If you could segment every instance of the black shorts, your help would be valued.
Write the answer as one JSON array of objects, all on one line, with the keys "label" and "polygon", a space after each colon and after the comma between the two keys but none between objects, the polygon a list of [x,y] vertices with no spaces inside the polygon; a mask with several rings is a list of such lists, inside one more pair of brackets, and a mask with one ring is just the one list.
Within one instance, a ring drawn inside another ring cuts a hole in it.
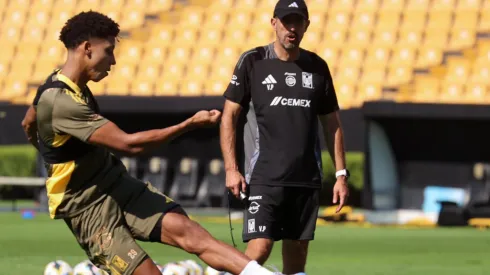
[{"label": "black shorts", "polygon": [[247,242],[252,239],[261,238],[273,239],[275,241],[284,239],[295,240],[313,240],[319,208],[319,189],[299,187],[290,187],[259,185],[249,185],[248,196],[244,213],[243,241]]}]

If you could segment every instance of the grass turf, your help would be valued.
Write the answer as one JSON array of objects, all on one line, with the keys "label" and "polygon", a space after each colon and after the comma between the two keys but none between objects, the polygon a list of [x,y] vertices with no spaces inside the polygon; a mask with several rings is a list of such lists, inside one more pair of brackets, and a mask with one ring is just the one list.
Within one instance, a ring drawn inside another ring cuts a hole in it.
[{"label": "grass turf", "polygon": [[[310,246],[307,270],[308,275],[334,274],[339,275],[356,274],[370,275],[387,274],[410,275],[421,274],[470,275],[488,274],[490,263],[488,256],[490,245],[490,231],[482,231],[471,228],[404,229],[391,227],[382,227],[366,228],[328,225],[317,227],[316,239]],[[73,266],[87,258],[63,222],[50,220],[47,215],[41,214],[30,220],[23,220],[19,213],[0,213],[0,274],[9,275],[32,274],[41,274],[45,264],[56,259],[63,259]],[[198,258],[177,249],[159,244],[149,243],[142,243],[143,248],[158,262],[162,264],[173,261]],[[222,223],[202,222],[203,226],[219,239],[230,242],[230,235],[228,224]],[[268,263],[281,267],[280,252],[280,243],[277,244]],[[234,223],[234,239],[239,242],[239,248],[243,250],[244,246],[240,241],[240,223]]]}]

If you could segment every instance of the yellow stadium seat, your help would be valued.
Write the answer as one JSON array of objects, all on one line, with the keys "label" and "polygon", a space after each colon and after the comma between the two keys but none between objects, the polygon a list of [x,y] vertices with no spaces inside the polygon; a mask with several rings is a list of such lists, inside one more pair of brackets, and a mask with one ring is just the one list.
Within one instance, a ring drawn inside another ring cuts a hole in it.
[{"label": "yellow stadium seat", "polygon": [[228,27],[231,29],[236,29],[243,30],[247,28],[252,22],[253,15],[251,11],[247,11],[233,10],[234,11],[230,11],[229,18]]},{"label": "yellow stadium seat", "polygon": [[21,40],[23,42],[36,43],[40,44],[44,39],[45,33],[43,27],[42,27],[33,26],[28,28],[24,28],[23,35],[22,33]]},{"label": "yellow stadium seat", "polygon": [[79,0],[76,6],[75,11],[78,13],[82,11],[97,10],[99,10],[102,1],[100,0]]},{"label": "yellow stadium seat", "polygon": [[346,33],[345,31],[333,30],[331,31],[326,32],[323,43],[326,44],[333,46],[337,46],[338,47],[343,46],[346,39]]},{"label": "yellow stadium seat", "polygon": [[[256,8],[259,10],[267,10],[272,11],[274,8],[277,2],[277,0],[260,0]],[[311,5],[312,1],[308,1],[307,3],[309,8],[310,8],[310,3]],[[272,17],[272,15],[269,16]]]},{"label": "yellow stadium seat", "polygon": [[10,14],[16,11],[20,11],[25,12],[29,10],[30,4],[30,0],[10,0],[8,6],[7,4],[6,11],[5,9],[6,14]]},{"label": "yellow stadium seat", "polygon": [[106,12],[118,10],[120,11],[124,7],[125,1],[126,0],[106,0],[102,1],[100,8],[101,11]]},{"label": "yellow stadium seat", "polygon": [[362,84],[358,86],[359,91],[359,99],[363,101],[363,102],[370,101],[374,101],[378,100],[382,98],[382,88],[380,83],[365,83],[367,84]]},{"label": "yellow stadium seat", "polygon": [[55,1],[53,0],[40,0],[36,1],[32,1],[29,8],[30,14],[31,17],[32,15],[33,12],[45,11],[49,11],[51,10],[53,6]]},{"label": "yellow stadium seat", "polygon": [[194,49],[194,53],[192,58],[193,62],[199,62],[203,64],[208,64],[212,63],[215,58],[215,49],[212,47],[197,47]]},{"label": "yellow stadium seat", "polygon": [[328,13],[327,21],[327,25],[326,28],[331,31],[343,31],[345,32],[348,27],[349,27],[351,19],[351,15],[347,12],[343,11],[337,12],[332,11]]},{"label": "yellow stadium seat", "polygon": [[206,31],[201,31],[201,32],[199,36],[199,45],[206,46],[216,46],[220,44],[222,40],[223,36],[223,29],[219,27],[220,28],[211,28],[204,30]]},{"label": "yellow stadium seat", "polygon": [[[350,46],[342,50],[341,57],[340,61],[338,65],[343,68],[344,67],[359,67],[361,64],[364,58],[364,48],[357,46]],[[356,44],[351,44],[354,45]]]},{"label": "yellow stadium seat", "polygon": [[209,64],[205,64],[198,62],[195,61],[187,65],[186,77],[187,79],[200,80],[204,81],[208,79],[209,79],[209,68],[210,68]]},{"label": "yellow stadium seat", "polygon": [[35,62],[34,69],[34,70],[31,78],[33,82],[40,83],[44,82],[51,73],[56,69],[60,67],[60,64],[57,63],[52,60],[46,59],[39,59]]},{"label": "yellow stadium seat", "polygon": [[47,30],[52,30],[61,31],[62,28],[69,18],[73,16],[74,14],[73,12],[62,9],[60,10],[53,10],[51,14],[49,22],[47,28]]},{"label": "yellow stadium seat", "polygon": [[349,45],[353,45],[364,46],[364,47],[368,46],[371,42],[372,38],[371,31],[367,30],[351,30],[349,34],[347,42]]},{"label": "yellow stadium seat", "polygon": [[71,14],[74,14],[75,12],[76,5],[77,1],[75,0],[58,0],[53,3],[52,14],[57,14],[62,11],[65,11]]},{"label": "yellow stadium seat", "polygon": [[105,92],[106,82],[104,81],[101,81],[97,82],[90,82],[89,81],[88,86],[94,96],[104,95],[107,93]]},{"label": "yellow stadium seat", "polygon": [[[485,11],[481,11],[480,16],[480,18],[477,29],[482,32],[486,32],[490,31],[490,8],[489,9]],[[489,6],[490,7],[490,3]]]},{"label": "yellow stadium seat", "polygon": [[472,47],[475,44],[476,40],[476,33],[475,29],[453,29],[451,33],[450,34],[450,41],[448,47],[449,50],[459,50]]},{"label": "yellow stadium seat", "polygon": [[377,30],[373,35],[373,39],[371,44],[374,46],[392,46],[396,43],[397,39],[397,35],[396,30]]},{"label": "yellow stadium seat", "polygon": [[203,81],[191,79],[186,79],[181,83],[179,91],[179,95],[184,96],[201,96],[204,88]]},{"label": "yellow stadium seat", "polygon": [[380,0],[359,0],[357,3],[355,10],[356,14],[358,12],[372,12],[370,13],[377,11],[380,6],[382,1]]},{"label": "yellow stadium seat", "polygon": [[354,15],[349,29],[352,30],[352,29],[357,30],[370,30],[373,28],[374,24],[376,21],[376,17],[374,13],[373,12],[369,12],[365,11],[367,12],[361,12]]},{"label": "yellow stadium seat", "polygon": [[320,44],[323,39],[323,32],[307,31],[304,36],[302,42],[302,47],[306,49],[310,49],[315,47]]},{"label": "yellow stadium seat", "polygon": [[109,73],[108,80],[113,81],[111,80],[122,79],[128,79],[128,80],[133,78],[136,72],[136,66],[132,64],[117,64],[119,65],[113,67]]},{"label": "yellow stadium seat", "polygon": [[414,48],[407,46],[408,47],[403,46],[399,46],[393,50],[392,56],[390,60],[389,65],[390,67],[413,66],[413,65],[415,61],[416,51]]},{"label": "yellow stadium seat", "polygon": [[475,11],[464,11],[462,12],[456,12],[453,25],[451,26],[455,29],[475,29],[477,28],[479,12]]},{"label": "yellow stadium seat", "polygon": [[157,25],[151,29],[151,34],[150,41],[159,45],[171,45],[175,35],[175,30],[173,26],[169,25]]},{"label": "yellow stadium seat", "polygon": [[134,10],[145,12],[149,4],[150,0],[126,0],[124,8],[125,10],[125,12],[130,11],[136,11]]},{"label": "yellow stadium seat", "polygon": [[166,63],[181,64],[187,63],[192,57],[192,49],[189,47],[185,47],[175,46],[177,47],[170,48],[167,56]]},{"label": "yellow stadium seat", "polygon": [[4,80],[3,92],[0,95],[0,100],[9,100],[15,97],[22,96],[26,94],[27,90],[27,84],[26,79],[13,77],[10,77]]},{"label": "yellow stadium seat", "polygon": [[439,100],[440,92],[440,79],[430,76],[420,76],[415,79],[415,93],[412,97],[412,100],[416,102],[435,102]]},{"label": "yellow stadium seat", "polygon": [[145,14],[144,11],[140,10],[133,10],[122,13],[122,17],[119,23],[121,29],[129,29],[139,27],[143,25],[144,21]]},{"label": "yellow stadium seat", "polygon": [[405,5],[405,0],[384,0],[381,5],[380,8],[381,11],[402,11]]},{"label": "yellow stadium seat", "polygon": [[14,60],[20,60],[20,59],[24,60],[28,60],[32,62],[38,57],[39,49],[39,44],[35,43],[18,43],[16,49],[16,53],[14,57]]},{"label": "yellow stadium seat", "polygon": [[[3,44],[1,49],[2,53],[0,56],[0,62],[5,63],[3,62],[8,61],[10,62],[15,53],[17,43],[5,43],[2,41],[3,43],[1,44]],[[7,39],[6,41],[8,41]]]},{"label": "yellow stadium seat", "polygon": [[408,0],[406,6],[405,5],[405,10],[410,11],[414,11],[425,12],[429,9],[429,5],[431,1],[432,0]]},{"label": "yellow stadium seat", "polygon": [[474,83],[483,83],[490,84],[490,63],[475,63],[472,68],[471,71],[470,81]]},{"label": "yellow stadium seat", "polygon": [[0,34],[0,41],[6,41],[13,42],[17,42],[20,40],[21,34],[21,29],[20,27],[2,26],[1,25]]},{"label": "yellow stadium seat", "polygon": [[210,29],[218,29],[222,30],[226,24],[228,20],[228,14],[226,10],[205,10],[206,15],[204,19],[204,22],[203,27],[205,30]]},{"label": "yellow stadium seat", "polygon": [[431,12],[448,11],[453,11],[455,8],[457,0],[436,0],[438,1],[433,1],[431,6],[430,7]]},{"label": "yellow stadium seat", "polygon": [[386,85],[392,87],[408,83],[412,80],[413,76],[413,72],[412,67],[405,66],[401,66],[397,67],[393,66],[388,69]]},{"label": "yellow stadium seat", "polygon": [[490,95],[489,86],[481,83],[471,83],[471,82],[466,85],[464,97],[465,101],[469,103],[476,104],[488,104],[489,99]]},{"label": "yellow stadium seat", "polygon": [[165,59],[167,55],[167,48],[164,46],[160,46],[157,44],[150,43],[152,44],[149,44],[145,45],[144,50],[143,56],[141,62],[141,63],[148,64],[158,64],[162,63]]},{"label": "yellow stadium seat", "polygon": [[381,31],[391,31],[395,32],[398,28],[400,24],[402,18],[400,13],[395,11],[390,11],[386,12],[380,12],[378,15],[376,22],[375,28],[378,32]]},{"label": "yellow stadium seat", "polygon": [[148,80],[145,80],[133,81],[130,86],[131,96],[153,96],[155,91],[155,84],[153,80],[146,79]]},{"label": "yellow stadium seat", "polygon": [[426,68],[427,68],[434,65],[438,65],[442,62],[443,56],[443,51],[441,47],[421,47],[419,50],[415,64],[415,68],[419,69]]},{"label": "yellow stadium seat", "polygon": [[360,73],[359,67],[353,67],[346,67],[340,68],[336,71],[335,78],[337,80],[340,82],[346,82],[350,81],[354,82],[358,80]]},{"label": "yellow stadium seat", "polygon": [[51,60],[58,61],[62,61],[62,57],[63,58],[66,51],[66,50],[61,42],[56,40],[54,41],[47,41],[41,45],[41,46],[39,54],[40,58],[53,59]]},{"label": "yellow stadium seat", "polygon": [[[308,32],[309,30],[318,31],[323,31],[326,24],[326,16],[325,12],[316,10],[312,10],[310,14],[310,25],[308,28]],[[271,16],[269,11],[269,17],[268,24],[270,22],[270,18]]]},{"label": "yellow stadium seat", "polygon": [[212,79],[210,80],[205,82],[204,84],[203,93],[204,95],[213,96],[222,96],[227,87],[229,83],[229,80],[219,79]]},{"label": "yellow stadium seat", "polygon": [[22,27],[27,19],[27,12],[24,10],[15,10],[10,13],[7,10],[6,12],[3,19],[2,26],[17,27]]},{"label": "yellow stadium seat", "polygon": [[369,68],[378,69],[387,67],[388,61],[391,55],[391,50],[389,46],[373,46],[369,48],[368,48],[366,56],[366,58],[363,64],[365,68]]},{"label": "yellow stadium seat", "polygon": [[187,28],[191,26],[196,27],[198,27],[202,25],[204,21],[204,12],[203,8],[190,6],[185,8],[180,16],[179,25],[181,27]]},{"label": "yellow stadium seat", "polygon": [[30,12],[24,29],[34,27],[39,27],[44,29],[48,24],[51,16],[48,10],[42,10],[38,11],[32,11]]},{"label": "yellow stadium seat", "polygon": [[235,5],[235,9],[240,10],[249,10],[251,11],[256,9],[258,4],[259,0],[236,0]]},{"label": "yellow stadium seat", "polygon": [[161,76],[162,68],[161,64],[155,63],[142,63],[138,65],[138,69],[135,77],[136,81],[140,81],[153,80],[157,79]]},{"label": "yellow stadium seat", "polygon": [[5,79],[8,74],[10,67],[10,60],[0,60],[0,79]]},{"label": "yellow stadium seat", "polygon": [[254,32],[249,33],[249,37],[248,39],[251,44],[256,45],[265,45],[270,43],[275,40],[275,35],[273,31],[270,29],[257,29],[257,31],[252,31]]},{"label": "yellow stadium seat", "polygon": [[181,79],[184,75],[185,71],[185,65],[182,63],[179,64],[170,62],[167,62],[162,65],[162,70],[161,74],[163,78]]},{"label": "yellow stadium seat", "polygon": [[422,30],[404,30],[399,33],[399,37],[397,42],[397,46],[403,46],[415,48],[419,47],[423,40],[423,35],[421,31]]},{"label": "yellow stadium seat", "polygon": [[[230,79],[233,74],[233,72],[235,64],[231,63],[226,64],[224,63],[216,63],[218,64],[213,64],[213,66],[211,66],[211,78],[224,79]],[[236,62],[237,61],[233,62],[236,63]]]},{"label": "yellow stadium seat", "polygon": [[197,41],[199,37],[199,33],[197,28],[190,28],[182,27],[176,30],[176,36],[174,41],[173,42],[174,45],[185,46],[190,45],[194,45],[196,41]]},{"label": "yellow stadium seat", "polygon": [[334,83],[335,86],[338,102],[341,109],[347,109],[353,107],[359,106],[361,103],[361,101],[357,95],[356,90],[355,82],[346,82],[334,80],[335,84]]},{"label": "yellow stadium seat", "polygon": [[234,1],[235,0],[214,0],[213,2],[212,0],[210,7],[209,5],[208,9],[213,10],[227,11],[233,9]]},{"label": "yellow stadium seat", "polygon": [[428,17],[427,27],[428,29],[432,29],[447,30],[451,28],[453,15],[451,11],[440,11],[438,12],[430,13]]},{"label": "yellow stadium seat", "polygon": [[239,57],[241,53],[239,49],[235,47],[225,46],[216,49],[216,58],[219,62],[219,60],[226,61],[220,63],[224,63],[229,64],[225,62],[233,63],[237,62]]},{"label": "yellow stadium seat", "polygon": [[172,78],[164,78],[158,80],[155,85],[155,96],[176,96],[178,93],[179,88],[180,84],[180,80],[176,80]]},{"label": "yellow stadium seat", "polygon": [[160,12],[167,11],[171,9],[173,5],[173,0],[149,0],[149,5],[147,6],[148,10],[146,10],[150,13],[155,13]]},{"label": "yellow stadium seat", "polygon": [[119,49],[117,50],[116,61],[117,62],[128,64],[136,64],[140,62],[142,58],[143,54],[143,48],[144,48],[142,43],[134,41],[123,41],[121,44]]},{"label": "yellow stadium seat", "polygon": [[107,81],[106,88],[106,92],[108,95],[119,96],[125,96],[129,95],[130,90],[129,89],[131,80],[125,78],[117,77],[110,77]]},{"label": "yellow stadium seat", "polygon": [[441,91],[440,100],[445,103],[461,103],[461,102],[463,98],[464,91],[464,87],[462,84],[458,83],[454,83],[446,81],[446,82],[442,83]]},{"label": "yellow stadium seat", "polygon": [[478,45],[477,52],[478,50],[477,56],[477,60],[475,61],[479,63],[481,62],[486,63],[484,62],[489,62],[490,64],[490,42],[479,42]]},{"label": "yellow stadium seat", "polygon": [[420,30],[424,29],[426,25],[427,15],[425,12],[415,11],[405,11],[404,10],[402,18],[403,16],[402,22],[400,26],[400,30]]},{"label": "yellow stadium seat", "polygon": [[349,12],[349,13],[353,11],[355,6],[356,0],[337,0],[331,2],[329,10],[333,11],[334,12],[340,11],[345,12]]},{"label": "yellow stadium seat", "polygon": [[224,37],[222,43],[229,45],[242,45],[246,39],[248,35],[247,31],[240,29],[231,29],[227,31],[226,31],[224,35]]},{"label": "yellow stadium seat", "polygon": [[485,2],[487,0],[482,1],[478,0],[459,0],[457,4],[456,9],[461,11],[465,10],[472,11],[476,11],[480,9],[481,3],[481,2]]},{"label": "yellow stadium seat", "polygon": [[453,83],[463,84],[467,81],[470,74],[471,69],[469,60],[464,58],[452,58],[454,59],[449,59],[447,62],[447,72],[445,76],[446,81],[450,81]]},{"label": "yellow stadium seat", "polygon": [[340,55],[340,52],[338,48],[329,46],[328,44],[324,44],[320,46],[319,46],[316,51],[319,56],[324,59],[331,68],[335,66]]},{"label": "yellow stadium seat", "polygon": [[381,67],[379,68],[375,68],[371,69],[370,66],[368,70],[364,70],[359,83],[362,85],[374,84],[379,85],[383,84],[386,80],[387,74],[385,69]]},{"label": "yellow stadium seat", "polygon": [[448,40],[449,37],[446,29],[439,29],[435,28],[433,29],[429,29],[425,32],[423,44],[421,45],[428,47],[439,47],[441,48],[447,46]]}]

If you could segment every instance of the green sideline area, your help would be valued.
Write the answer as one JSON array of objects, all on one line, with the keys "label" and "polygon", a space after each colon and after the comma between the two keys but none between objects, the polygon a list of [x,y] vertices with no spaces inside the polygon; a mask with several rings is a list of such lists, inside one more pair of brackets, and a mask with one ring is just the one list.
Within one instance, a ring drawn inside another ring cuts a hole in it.
[{"label": "green sideline area", "polygon": [[[318,226],[315,242],[311,244],[307,274],[312,275],[334,274],[339,275],[386,275],[390,274],[405,275],[429,274],[434,275],[486,275],[490,269],[490,262],[488,255],[490,244],[490,231],[467,228],[412,228],[376,227],[368,228],[337,225]],[[41,274],[45,264],[52,260],[63,259],[73,266],[87,258],[63,222],[50,220],[46,214],[40,214],[29,220],[22,219],[20,213],[10,213],[0,213],[0,274],[10,275]],[[177,249],[159,244],[143,243],[142,245],[156,261],[162,264],[174,261],[197,258]],[[227,222],[214,222],[204,221],[202,217],[195,218],[216,237],[228,243],[231,239]],[[274,250],[269,263],[281,268],[280,253],[280,242]],[[233,223],[235,240],[239,243],[240,249],[245,248],[240,241],[240,222]]]}]

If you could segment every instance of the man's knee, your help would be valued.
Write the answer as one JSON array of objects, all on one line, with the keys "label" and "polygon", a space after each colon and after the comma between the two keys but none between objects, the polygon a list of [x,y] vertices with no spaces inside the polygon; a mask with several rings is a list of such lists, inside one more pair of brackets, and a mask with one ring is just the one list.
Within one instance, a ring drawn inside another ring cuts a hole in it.
[{"label": "man's knee", "polygon": [[261,264],[264,264],[265,262],[268,258],[269,257],[273,247],[274,241],[270,239],[260,238],[258,239],[254,239],[249,241],[247,247],[246,252],[245,254],[252,259],[255,260]]}]

